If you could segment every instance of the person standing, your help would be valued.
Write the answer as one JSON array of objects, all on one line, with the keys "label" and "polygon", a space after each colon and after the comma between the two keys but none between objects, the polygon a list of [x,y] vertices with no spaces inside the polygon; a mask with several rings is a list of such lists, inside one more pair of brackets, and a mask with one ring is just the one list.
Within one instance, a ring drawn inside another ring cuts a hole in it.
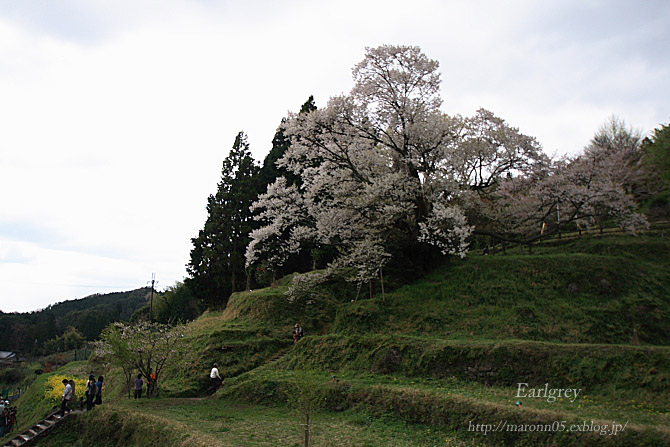
[{"label": "person standing", "polygon": [[71,387],[72,393],[72,400],[76,400],[76,384],[74,380],[75,379],[69,379],[69,383]]},{"label": "person standing", "polygon": [[304,333],[302,328],[297,322],[294,327],[293,336],[294,340],[294,344],[298,344],[297,343],[304,335]]},{"label": "person standing", "polygon": [[157,394],[157,377],[156,375],[150,367],[149,371],[149,375],[147,378],[147,398],[149,398]]},{"label": "person standing", "polygon": [[135,380],[135,389],[134,398],[137,399],[142,397],[142,389],[144,382],[142,378],[142,374],[138,374],[136,379]]},{"label": "person standing", "polygon": [[94,407],[94,401],[96,393],[96,387],[95,375],[91,374],[87,383],[85,392],[86,398],[86,406],[88,412]]},{"label": "person standing", "polygon": [[4,407],[0,413],[0,438],[4,437],[9,431],[8,427],[9,419],[9,412],[7,407]]},{"label": "person standing", "polygon": [[72,398],[72,388],[67,379],[63,379],[62,383],[65,385],[64,393],[63,393],[61,405],[60,416],[63,417],[65,413],[71,411],[68,407],[68,403]]},{"label": "person standing", "polygon": [[101,405],[102,403],[102,389],[104,381],[104,377],[103,376],[99,376],[96,385],[95,405]]},{"label": "person standing", "polygon": [[213,367],[210,373],[210,381],[213,392],[216,392],[222,382],[222,378],[220,376],[217,363],[214,363]]},{"label": "person standing", "polygon": [[10,407],[9,414],[8,432],[12,431],[14,426],[17,424],[17,407]]}]

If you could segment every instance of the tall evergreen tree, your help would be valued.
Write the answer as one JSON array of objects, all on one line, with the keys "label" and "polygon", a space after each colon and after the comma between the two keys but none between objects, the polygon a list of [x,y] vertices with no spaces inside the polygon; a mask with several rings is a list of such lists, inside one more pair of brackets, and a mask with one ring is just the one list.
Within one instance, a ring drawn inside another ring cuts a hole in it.
[{"label": "tall evergreen tree", "polygon": [[[275,162],[282,157],[290,145],[290,140],[284,135],[284,126],[286,122],[286,118],[282,118],[281,124],[277,129],[272,141],[272,148],[264,160],[261,172],[262,181],[264,185],[263,189],[267,191],[267,186],[271,184],[279,177],[290,174],[286,169],[277,167]],[[294,175],[289,184],[294,184],[295,176]]]},{"label": "tall evergreen tree", "polygon": [[302,114],[306,114],[311,112],[317,110],[317,107],[315,103],[313,95],[310,95],[306,102],[302,105],[299,113]]},{"label": "tall evergreen tree", "polygon": [[[287,119],[283,118],[279,127],[278,127],[272,142],[272,148],[264,160],[261,170],[261,174],[263,185],[263,191],[267,191],[267,186],[273,183],[279,177],[285,177],[289,185],[300,186],[300,180],[297,175],[283,167],[278,167],[276,163],[284,154],[290,146],[290,140],[285,134],[284,130]],[[317,109],[313,95],[310,95],[300,109],[300,114],[307,114]]]},{"label": "tall evergreen tree", "polygon": [[654,133],[643,142],[643,148],[645,152],[645,162],[650,171],[657,176],[662,182],[661,188],[666,189],[670,188],[670,124],[662,124],[661,127],[654,129]]},{"label": "tall evergreen tree", "polygon": [[249,208],[257,197],[261,186],[259,175],[260,169],[252,157],[246,135],[241,131],[237,136],[230,152],[223,162],[222,175],[216,194],[209,196],[207,208],[208,216],[204,227],[192,241],[194,246],[191,252],[191,260],[187,267],[188,274],[187,284],[196,295],[209,307],[225,306],[231,293],[245,288],[249,279],[245,267],[245,250],[250,240],[249,235],[255,225]]}]

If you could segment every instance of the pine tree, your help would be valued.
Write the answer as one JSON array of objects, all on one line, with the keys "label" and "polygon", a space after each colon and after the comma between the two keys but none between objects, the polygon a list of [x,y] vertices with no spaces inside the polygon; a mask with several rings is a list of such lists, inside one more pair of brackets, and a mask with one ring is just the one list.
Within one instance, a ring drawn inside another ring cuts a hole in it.
[{"label": "pine tree", "polygon": [[[272,142],[272,148],[265,158],[261,171],[262,180],[264,184],[263,191],[267,191],[267,186],[273,183],[279,177],[285,177],[287,181],[288,185],[294,185],[298,186],[301,184],[300,177],[285,168],[276,166],[277,160],[281,159],[290,146],[290,140],[285,134],[284,130],[287,120],[283,118],[280,125],[277,129]],[[317,110],[313,95],[310,95],[300,109],[300,114],[306,114],[311,112]]]},{"label": "pine tree", "polygon": [[252,157],[246,135],[240,131],[229,154],[223,162],[222,175],[216,194],[209,196],[207,205],[208,217],[203,228],[192,242],[194,246],[191,252],[191,260],[187,267],[189,275],[187,282],[192,291],[209,307],[225,306],[231,293],[245,288],[249,279],[245,267],[245,250],[250,241],[249,234],[256,225],[251,214],[250,207],[259,194],[261,185],[259,173],[260,169]]}]

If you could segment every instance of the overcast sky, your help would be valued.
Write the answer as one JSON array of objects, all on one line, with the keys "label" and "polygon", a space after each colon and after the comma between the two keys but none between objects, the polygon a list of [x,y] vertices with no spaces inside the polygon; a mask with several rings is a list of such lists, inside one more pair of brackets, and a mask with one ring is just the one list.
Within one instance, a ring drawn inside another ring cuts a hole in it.
[{"label": "overcast sky", "polygon": [[247,132],[254,156],[261,161],[269,150],[276,127],[289,110],[297,110],[311,93],[320,107],[332,96],[351,90],[351,68],[364,57],[365,48],[386,44],[419,45],[429,58],[439,60],[445,113],[470,115],[483,106],[540,141],[548,154],[578,153],[597,129],[613,113],[646,133],[670,119],[670,1],[327,1],[280,1],[1,0],[0,5],[0,311],[31,311],[59,301],[143,287],[155,272],[161,289],[183,279],[192,239],[206,220],[206,198],[216,190],[222,163],[239,130]]}]

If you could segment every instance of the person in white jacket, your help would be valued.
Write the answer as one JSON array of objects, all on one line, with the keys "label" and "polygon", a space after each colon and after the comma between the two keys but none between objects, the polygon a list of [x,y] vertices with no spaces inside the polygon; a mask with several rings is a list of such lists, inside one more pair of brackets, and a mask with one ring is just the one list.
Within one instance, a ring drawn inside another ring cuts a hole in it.
[{"label": "person in white jacket", "polygon": [[222,382],[222,379],[219,373],[218,367],[218,363],[214,363],[213,367],[210,373],[210,377],[211,387],[214,393],[218,389]]},{"label": "person in white jacket", "polygon": [[73,393],[71,385],[67,379],[63,379],[62,383],[65,385],[64,394],[63,392],[60,414],[62,418],[67,410],[69,412],[68,404],[73,397]]}]

